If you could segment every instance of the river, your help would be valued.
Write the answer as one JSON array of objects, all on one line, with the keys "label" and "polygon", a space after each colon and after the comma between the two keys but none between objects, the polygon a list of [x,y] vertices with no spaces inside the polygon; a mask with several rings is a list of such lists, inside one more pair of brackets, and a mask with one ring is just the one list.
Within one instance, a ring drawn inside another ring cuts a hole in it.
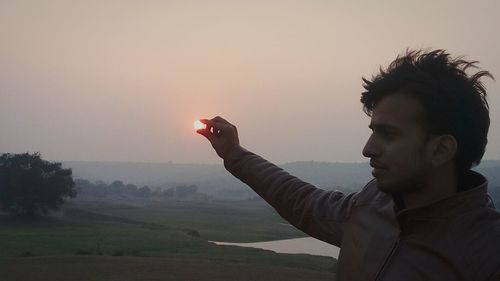
[{"label": "river", "polygon": [[227,242],[209,241],[219,245],[228,245],[244,247],[260,248],[261,249],[270,250],[278,253],[301,254],[307,254],[324,256],[328,256],[338,258],[339,248],[330,244],[324,242],[311,237],[306,237],[304,238],[300,238],[270,241],[249,243],[231,243]]}]

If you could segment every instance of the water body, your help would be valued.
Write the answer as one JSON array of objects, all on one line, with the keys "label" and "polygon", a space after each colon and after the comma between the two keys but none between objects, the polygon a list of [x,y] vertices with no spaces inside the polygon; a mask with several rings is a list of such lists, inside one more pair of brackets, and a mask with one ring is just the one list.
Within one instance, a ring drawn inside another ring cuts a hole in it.
[{"label": "water body", "polygon": [[280,240],[260,242],[248,243],[234,243],[224,242],[210,241],[218,245],[228,245],[244,247],[260,248],[261,249],[270,250],[278,253],[301,254],[307,254],[323,256],[328,256],[338,258],[339,248],[337,247],[319,240],[311,237],[307,237],[303,238],[299,238]]}]

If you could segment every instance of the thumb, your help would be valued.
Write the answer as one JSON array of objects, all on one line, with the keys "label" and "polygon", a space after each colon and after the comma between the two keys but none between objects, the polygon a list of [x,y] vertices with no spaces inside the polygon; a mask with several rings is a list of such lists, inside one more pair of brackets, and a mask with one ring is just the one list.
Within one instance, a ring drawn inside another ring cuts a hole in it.
[{"label": "thumb", "polygon": [[212,143],[214,139],[214,136],[209,130],[205,129],[200,129],[196,130],[197,133],[204,136],[207,139]]}]

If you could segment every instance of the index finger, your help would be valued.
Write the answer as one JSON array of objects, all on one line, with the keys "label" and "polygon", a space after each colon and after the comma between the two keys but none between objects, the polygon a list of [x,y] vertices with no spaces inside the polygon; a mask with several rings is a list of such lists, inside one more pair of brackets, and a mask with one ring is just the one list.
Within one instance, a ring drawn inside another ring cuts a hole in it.
[{"label": "index finger", "polygon": [[204,124],[207,124],[212,121],[208,119],[199,119],[200,122]]}]

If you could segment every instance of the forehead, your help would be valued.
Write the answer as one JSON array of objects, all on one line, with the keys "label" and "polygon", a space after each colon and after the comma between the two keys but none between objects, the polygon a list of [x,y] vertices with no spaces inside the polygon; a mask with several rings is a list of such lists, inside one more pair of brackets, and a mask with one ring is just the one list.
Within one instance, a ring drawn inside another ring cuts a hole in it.
[{"label": "forehead", "polygon": [[423,118],[423,110],[422,106],[418,100],[408,95],[399,93],[394,93],[386,96],[379,101],[375,106],[372,112],[371,121],[371,125],[390,125],[398,127],[404,126],[421,125]]}]

